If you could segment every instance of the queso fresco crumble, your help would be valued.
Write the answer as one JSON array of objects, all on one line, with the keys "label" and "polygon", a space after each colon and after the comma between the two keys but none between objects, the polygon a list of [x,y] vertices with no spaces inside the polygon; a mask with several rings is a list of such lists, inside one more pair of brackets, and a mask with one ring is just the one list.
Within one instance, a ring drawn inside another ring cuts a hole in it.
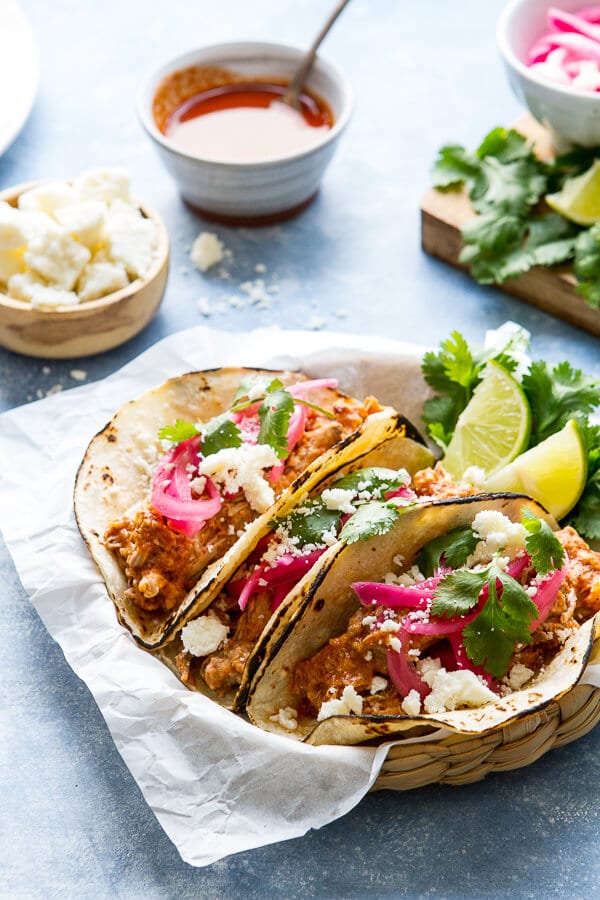
[{"label": "queso fresco crumble", "polygon": [[131,202],[128,173],[119,167],[88,170],[71,182],[53,181],[41,184],[19,195],[16,208],[6,202],[0,202],[0,289],[10,297],[43,308],[70,306],[97,299],[125,287],[132,281],[147,274],[153,260],[157,242],[156,226]]}]

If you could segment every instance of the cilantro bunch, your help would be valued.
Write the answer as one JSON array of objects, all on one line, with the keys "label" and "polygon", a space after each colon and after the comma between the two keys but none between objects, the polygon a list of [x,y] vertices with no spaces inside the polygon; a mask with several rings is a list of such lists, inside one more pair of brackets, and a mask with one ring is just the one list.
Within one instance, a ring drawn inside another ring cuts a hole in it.
[{"label": "cilantro bunch", "polygon": [[[475,571],[460,567],[465,565],[468,557],[474,550],[478,540],[471,528],[459,528],[431,542],[420,553],[415,561],[426,575],[432,575],[441,564],[454,566],[456,570],[444,576],[435,590],[430,612],[436,617],[453,618],[471,613],[480,602],[482,591],[487,590],[486,600],[477,616],[465,625],[463,632],[463,643],[469,659],[493,676],[498,678],[505,674],[517,643],[529,643],[532,637],[531,625],[539,615],[539,610],[520,583],[500,566],[496,554],[488,565]],[[527,532],[525,540],[526,548],[537,574],[543,576],[562,567],[565,559],[564,549],[548,525],[524,507],[522,514],[522,523]]]},{"label": "cilantro bunch", "polygon": [[[590,417],[600,405],[600,382],[589,377],[565,361],[551,367],[544,361],[538,360],[530,363],[526,371],[519,380],[531,409],[532,425],[528,448],[532,447],[561,430],[572,417],[577,420],[581,428],[588,460],[588,474],[583,494],[567,521],[588,539],[600,540],[600,426],[591,422]],[[443,450],[447,446],[454,432],[459,415],[467,405],[475,388],[480,383],[486,363],[491,359],[517,377],[520,362],[511,343],[500,349],[485,349],[469,345],[461,334],[456,331],[440,345],[440,350],[427,352],[423,358],[422,369],[426,381],[436,394],[424,403],[423,419],[432,438]]]},{"label": "cilantro bunch", "polygon": [[500,283],[521,275],[535,265],[550,266],[571,261],[578,281],[577,290],[592,307],[600,308],[600,223],[584,230],[557,213],[549,212],[541,202],[546,194],[559,191],[565,180],[588,169],[600,154],[600,148],[583,148],[548,162],[538,159],[527,139],[515,131],[497,127],[489,133],[473,154],[460,145],[448,145],[441,148],[432,173],[434,186],[442,191],[465,187],[478,217],[462,226],[463,248],[458,261],[468,266],[474,278],[481,283]]}]

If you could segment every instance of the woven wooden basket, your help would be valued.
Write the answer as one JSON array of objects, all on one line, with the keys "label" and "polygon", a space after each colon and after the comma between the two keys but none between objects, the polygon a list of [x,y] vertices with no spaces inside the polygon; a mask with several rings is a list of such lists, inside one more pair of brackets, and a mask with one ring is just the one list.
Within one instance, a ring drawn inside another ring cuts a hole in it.
[{"label": "woven wooden basket", "polygon": [[[399,744],[391,748],[372,789],[408,790],[436,783],[463,785],[481,780],[491,772],[508,771],[529,765],[551,749],[567,744],[587,734],[600,719],[600,688],[579,684],[541,710],[483,734],[453,734],[416,743]],[[600,627],[596,628],[596,637],[588,664],[600,663]]]}]

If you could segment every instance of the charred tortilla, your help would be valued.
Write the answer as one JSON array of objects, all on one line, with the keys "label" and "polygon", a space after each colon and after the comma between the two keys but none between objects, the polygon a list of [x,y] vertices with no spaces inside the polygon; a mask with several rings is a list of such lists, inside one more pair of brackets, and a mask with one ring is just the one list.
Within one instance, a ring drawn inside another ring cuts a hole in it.
[{"label": "charred tortilla", "polygon": [[[311,418],[314,439],[319,424],[318,441],[299,443],[289,455],[273,504],[265,512],[250,512],[238,499],[225,497],[220,521],[213,524],[213,534],[223,522],[218,544],[203,545],[202,530],[194,540],[193,562],[181,577],[191,553],[188,538],[168,527],[165,520],[152,510],[149,500],[154,470],[166,451],[158,438],[158,429],[179,419],[203,424],[230,409],[241,380],[250,374],[276,376],[285,386],[304,380],[303,374],[229,368],[187,374],[169,381],[125,405],[89,445],[77,475],[74,497],[77,524],[103,577],[121,622],[143,648],[154,650],[172,638],[179,627],[208,604],[263,535],[272,516],[285,514],[300,493],[312,489],[340,467],[349,466],[376,447],[399,437],[403,445],[401,465],[412,471],[429,464],[431,457],[412,425],[394,410],[356,401],[333,388],[317,390],[309,399],[334,415],[332,420]],[[162,580],[168,589],[176,585],[163,606],[144,608],[139,585],[147,575],[146,569],[157,557],[161,557]],[[114,532],[125,534],[124,543],[134,531],[137,543],[118,552]],[[231,515],[232,502],[243,509],[238,520]],[[138,562],[143,576],[136,579]],[[145,544],[145,526],[150,534]],[[113,544],[106,538],[113,532]]]},{"label": "charred tortilla", "polygon": [[[315,656],[331,638],[344,633],[350,619],[361,607],[351,583],[363,581],[383,581],[386,572],[408,570],[421,548],[434,538],[462,525],[469,525],[478,511],[496,509],[517,522],[524,507],[555,529],[557,524],[537,503],[522,495],[488,495],[430,502],[403,512],[394,529],[385,535],[352,545],[332,547],[321,559],[309,578],[298,586],[294,604],[285,620],[271,634],[264,661],[249,688],[247,710],[250,720],[262,728],[315,744],[355,744],[381,737],[399,738],[430,733],[441,727],[464,733],[483,733],[540,709],[569,690],[580,679],[594,640],[596,617],[591,618],[574,631],[548,665],[521,689],[474,709],[459,709],[433,714],[403,715],[335,715],[318,722],[316,715],[302,710],[302,698],[292,690],[292,678],[298,664]],[[281,712],[289,718],[290,711],[297,713],[297,728],[283,727]]]}]

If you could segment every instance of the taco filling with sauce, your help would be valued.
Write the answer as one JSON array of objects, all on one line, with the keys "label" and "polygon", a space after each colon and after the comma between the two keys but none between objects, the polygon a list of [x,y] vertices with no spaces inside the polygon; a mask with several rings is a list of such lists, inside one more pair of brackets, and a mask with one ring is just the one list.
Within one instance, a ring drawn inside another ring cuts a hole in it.
[{"label": "taco filling with sauce", "polygon": [[[328,641],[317,653],[296,663],[292,675],[292,693],[299,698],[295,716],[314,716],[319,722],[336,715],[389,716],[433,714],[464,707],[480,707],[524,686],[545,667],[579,625],[600,609],[600,558],[570,526],[554,533],[548,523],[523,507],[521,521],[515,522],[496,509],[478,511],[470,526],[458,528],[425,544],[409,569],[397,575],[393,570],[376,582],[356,582],[351,585],[360,604],[342,633]],[[402,567],[402,558],[397,556],[397,570]]]},{"label": "taco filling with sauce", "polygon": [[308,465],[357,429],[369,415],[382,409],[372,396],[361,402],[339,393],[336,379],[305,380],[286,386],[276,377],[261,375],[241,382],[230,409],[206,423],[178,422],[161,430],[160,437],[172,445],[153,472],[151,496],[132,511],[111,523],[104,533],[104,544],[119,557],[129,584],[126,595],[140,610],[163,613],[175,609],[209,564],[223,555],[242,536],[248,524],[266,511],[304,471]]},{"label": "taco filling with sauce", "polygon": [[211,605],[208,612],[188,622],[180,632],[181,648],[174,661],[183,682],[195,688],[203,682],[212,691],[222,697],[232,690],[238,689],[246,672],[247,662],[272,615],[296,586],[330,547],[339,541],[358,540],[376,530],[382,534],[395,523],[399,507],[417,502],[417,495],[411,486],[411,477],[405,469],[395,470],[382,467],[368,467],[338,478],[316,496],[303,499],[288,515],[272,522],[272,528]]}]

